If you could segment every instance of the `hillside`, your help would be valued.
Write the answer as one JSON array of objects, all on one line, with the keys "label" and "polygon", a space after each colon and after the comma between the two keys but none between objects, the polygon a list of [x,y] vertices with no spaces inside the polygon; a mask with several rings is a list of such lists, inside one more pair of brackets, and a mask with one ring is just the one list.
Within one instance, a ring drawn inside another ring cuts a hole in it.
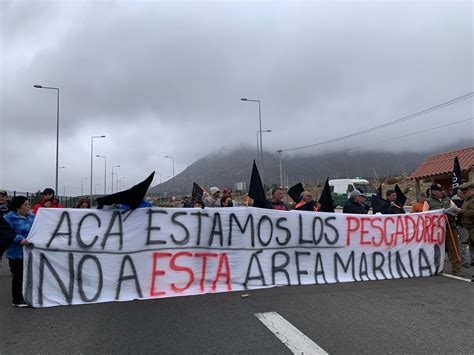
[{"label": "hillside", "polygon": [[[456,144],[452,144],[430,152],[390,152],[376,151],[354,152],[342,152],[308,155],[282,155],[283,185],[290,186],[298,181],[308,185],[318,185],[327,178],[363,177],[372,180],[376,176],[380,178],[388,176],[396,176],[409,174],[414,169],[428,156],[455,149],[464,147],[466,142],[460,142]],[[211,186],[235,188],[235,182],[242,182],[248,186],[253,160],[256,154],[254,149],[246,148],[241,148],[218,153],[210,154],[196,161],[179,174],[175,178],[150,188],[149,193],[162,196],[191,194],[192,184],[194,180],[207,189]],[[258,163],[265,186],[280,185],[280,177],[279,158],[278,154],[266,153],[264,157],[264,164]]]},{"label": "hillside", "polygon": [[[290,185],[296,182],[300,181],[306,184],[316,185],[321,182],[327,177],[335,178],[352,177],[358,176],[372,179],[376,173],[379,176],[398,175],[412,171],[425,158],[427,154],[411,153],[393,153],[367,152],[363,154],[337,153],[311,156],[307,155],[282,157],[282,167],[285,184]],[[248,185],[250,178],[252,163],[255,155],[254,150],[244,148],[233,151],[205,156],[189,166],[173,179],[153,187],[148,192],[152,194],[168,195],[173,192],[178,195],[189,194],[194,180],[206,188],[213,186],[223,187],[228,186],[234,188],[236,182],[243,182]],[[260,163],[259,166],[265,185],[269,186],[280,183],[279,155],[266,155],[264,159],[263,170]]]},{"label": "hillside", "polygon": [[[363,177],[371,180],[388,176],[397,176],[409,174],[428,156],[451,150],[462,148],[473,143],[462,141],[448,145],[431,152],[390,152],[376,151],[354,152],[342,152],[314,155],[303,154],[297,155],[282,155],[282,167],[284,179],[284,185],[289,186],[297,182],[302,182],[306,185],[318,186],[327,178]],[[191,193],[193,180],[207,189],[211,186],[228,187],[235,189],[235,182],[242,182],[248,186],[253,160],[256,154],[254,149],[246,148],[236,149],[208,155],[196,161],[179,174],[175,178],[150,188],[149,193],[164,196],[169,196],[173,194],[180,196]],[[258,164],[265,186],[280,185],[280,179],[279,158],[278,154],[267,152],[264,157],[264,164]]]}]

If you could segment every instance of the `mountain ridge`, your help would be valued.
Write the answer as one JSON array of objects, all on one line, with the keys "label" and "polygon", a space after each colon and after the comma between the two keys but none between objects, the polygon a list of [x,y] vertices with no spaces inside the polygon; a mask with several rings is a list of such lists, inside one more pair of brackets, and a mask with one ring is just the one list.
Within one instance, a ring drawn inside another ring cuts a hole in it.
[{"label": "mountain ridge", "polygon": [[[282,155],[283,185],[290,186],[295,183],[300,182],[308,184],[321,184],[327,177],[333,178],[362,177],[372,179],[376,176],[402,175],[411,173],[426,157],[444,152],[463,148],[473,143],[461,141],[427,152],[397,152],[375,151],[353,152],[349,151],[317,154],[302,154]],[[193,181],[198,183],[207,190],[210,186],[227,187],[235,188],[235,183],[241,182],[248,187],[253,161],[256,157],[255,149],[247,147],[240,147],[206,155],[191,164],[174,178],[150,188],[148,193],[157,195],[168,196],[173,194],[179,196],[191,194]],[[280,185],[280,163],[278,154],[272,154],[265,151],[263,162],[256,160],[265,186]]]}]

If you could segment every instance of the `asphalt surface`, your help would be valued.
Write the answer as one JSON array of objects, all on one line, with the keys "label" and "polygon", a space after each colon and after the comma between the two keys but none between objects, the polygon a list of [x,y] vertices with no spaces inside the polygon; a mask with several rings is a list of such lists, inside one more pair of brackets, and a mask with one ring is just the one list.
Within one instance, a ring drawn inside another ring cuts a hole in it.
[{"label": "asphalt surface", "polygon": [[426,353],[435,354],[474,354],[474,284],[440,276],[425,278],[337,284],[285,287],[245,292],[237,292],[144,301],[118,302],[88,305],[55,307],[42,309],[12,308],[10,301],[10,276],[5,264],[0,273],[0,354],[36,353],[158,353],[162,354],[229,353],[290,354],[286,346],[255,317],[255,313],[277,312],[330,354]]}]

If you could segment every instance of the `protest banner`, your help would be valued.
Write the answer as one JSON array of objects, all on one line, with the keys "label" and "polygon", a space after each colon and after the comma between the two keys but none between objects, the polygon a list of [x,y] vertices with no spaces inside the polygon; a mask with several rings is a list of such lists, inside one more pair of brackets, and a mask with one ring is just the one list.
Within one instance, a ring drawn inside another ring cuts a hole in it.
[{"label": "protest banner", "polygon": [[23,292],[28,303],[34,307],[40,307],[180,296],[244,290],[286,285],[298,285],[377,280],[431,276],[441,272],[444,262],[445,218],[441,210],[409,215],[360,215],[298,211],[280,211],[241,207],[243,208],[181,209],[152,208],[134,210],[125,220],[119,210],[40,209],[28,238],[33,245],[24,251],[24,277]]}]

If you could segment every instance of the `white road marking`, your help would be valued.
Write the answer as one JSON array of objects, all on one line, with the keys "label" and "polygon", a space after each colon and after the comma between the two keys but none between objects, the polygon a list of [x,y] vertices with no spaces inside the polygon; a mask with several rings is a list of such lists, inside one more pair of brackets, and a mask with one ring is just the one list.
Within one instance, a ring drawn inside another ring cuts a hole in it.
[{"label": "white road marking", "polygon": [[289,322],[276,312],[267,312],[263,313],[256,313],[255,316],[286,346],[295,354],[328,354],[328,353],[295,327]]},{"label": "white road marking", "polygon": [[441,275],[447,277],[455,279],[462,281],[469,282],[473,282],[470,279],[466,278],[453,275],[444,273],[441,273]]}]

